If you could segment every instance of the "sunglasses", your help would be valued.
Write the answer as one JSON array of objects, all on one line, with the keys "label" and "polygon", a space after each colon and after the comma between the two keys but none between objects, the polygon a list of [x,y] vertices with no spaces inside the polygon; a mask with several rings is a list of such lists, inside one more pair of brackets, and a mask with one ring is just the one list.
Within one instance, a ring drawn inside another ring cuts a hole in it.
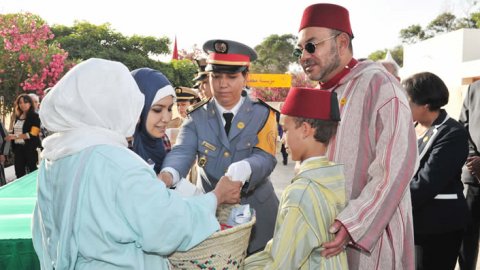
[{"label": "sunglasses", "polygon": [[299,48],[295,48],[293,52],[293,56],[297,58],[299,58],[302,56],[303,52],[303,50],[306,50],[309,54],[313,54],[315,52],[316,48],[316,46],[327,41],[337,37],[339,34],[335,35],[334,35],[320,41],[316,43],[312,42],[309,42],[304,45],[304,49]]}]

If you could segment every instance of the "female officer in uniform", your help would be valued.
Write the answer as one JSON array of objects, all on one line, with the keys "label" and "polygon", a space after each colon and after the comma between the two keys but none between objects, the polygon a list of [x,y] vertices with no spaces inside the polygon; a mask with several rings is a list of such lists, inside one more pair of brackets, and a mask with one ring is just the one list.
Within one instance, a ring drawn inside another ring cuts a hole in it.
[{"label": "female officer in uniform", "polygon": [[185,177],[196,158],[199,169],[200,185],[205,192],[212,190],[223,175],[229,176],[233,181],[243,181],[241,204],[250,204],[256,211],[257,222],[253,229],[248,250],[250,254],[263,249],[268,240],[273,236],[275,220],[278,207],[278,201],[269,177],[276,164],[276,160],[274,156],[277,131],[277,125],[275,117],[275,111],[261,101],[255,101],[246,95],[245,88],[248,76],[250,62],[255,60],[257,56],[254,50],[247,46],[238,42],[226,40],[209,40],[203,46],[204,51],[209,54],[206,70],[209,74],[209,78],[212,89],[213,97],[197,103],[190,112],[189,117],[183,125],[177,139],[177,143],[164,161],[160,177],[168,186],[175,186],[181,177]]}]

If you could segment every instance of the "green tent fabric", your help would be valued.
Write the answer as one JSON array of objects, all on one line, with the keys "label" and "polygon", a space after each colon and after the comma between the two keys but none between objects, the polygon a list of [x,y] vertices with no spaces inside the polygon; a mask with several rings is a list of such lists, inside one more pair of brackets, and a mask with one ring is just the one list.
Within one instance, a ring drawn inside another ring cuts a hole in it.
[{"label": "green tent fabric", "polygon": [[31,222],[36,199],[37,175],[37,170],[4,186],[0,187],[0,269],[5,270],[33,270],[40,269],[39,261],[33,248],[31,229]]}]

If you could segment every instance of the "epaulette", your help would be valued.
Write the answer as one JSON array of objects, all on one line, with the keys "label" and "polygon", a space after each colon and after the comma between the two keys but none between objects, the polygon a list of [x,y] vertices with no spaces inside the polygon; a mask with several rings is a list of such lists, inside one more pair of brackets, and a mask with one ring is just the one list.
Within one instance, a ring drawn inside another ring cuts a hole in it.
[{"label": "epaulette", "polygon": [[211,98],[205,98],[200,101],[192,105],[187,108],[187,115],[191,113],[201,107],[209,102]]},{"label": "epaulette", "polygon": [[263,105],[277,113],[280,113],[277,109],[273,107],[266,102],[259,98],[252,98],[252,100],[254,103],[258,103]]}]

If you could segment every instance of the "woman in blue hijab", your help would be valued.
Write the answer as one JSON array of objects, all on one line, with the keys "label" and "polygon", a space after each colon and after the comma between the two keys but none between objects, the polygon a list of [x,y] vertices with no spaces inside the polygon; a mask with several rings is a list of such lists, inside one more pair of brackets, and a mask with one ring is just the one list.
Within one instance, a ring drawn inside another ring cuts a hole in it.
[{"label": "woman in blue hijab", "polygon": [[163,140],[167,126],[172,117],[172,107],[176,98],[175,91],[166,77],[159,71],[148,68],[140,68],[131,72],[140,90],[143,94],[145,99],[145,104],[142,111],[139,122],[134,133],[133,150],[152,167],[157,174],[160,172],[161,166],[167,152]]}]

